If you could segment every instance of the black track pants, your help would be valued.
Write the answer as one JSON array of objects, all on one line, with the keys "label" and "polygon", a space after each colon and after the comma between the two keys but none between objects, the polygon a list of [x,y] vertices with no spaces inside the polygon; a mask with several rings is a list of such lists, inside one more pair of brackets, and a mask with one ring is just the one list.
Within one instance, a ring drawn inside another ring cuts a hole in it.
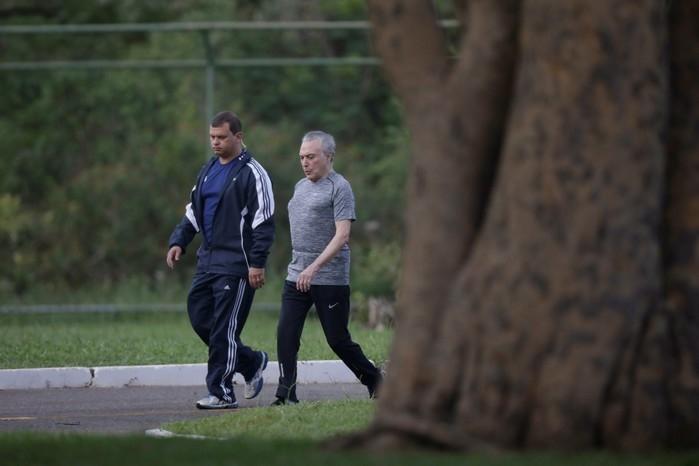
[{"label": "black track pants", "polygon": [[208,368],[206,380],[209,393],[229,402],[236,400],[232,384],[232,379],[235,372],[240,372],[247,380],[253,376],[259,363],[259,354],[243,344],[240,337],[249,313],[255,291],[248,283],[246,278],[210,273],[195,273],[189,294],[187,306],[191,325],[199,337],[209,348]]},{"label": "black track pants", "polygon": [[299,350],[302,331],[310,307],[314,304],[328,344],[337,355],[364,385],[372,388],[379,380],[380,372],[366,357],[358,344],[352,341],[348,327],[350,304],[349,300],[350,286],[312,285],[308,292],[297,291],[295,283],[286,281],[283,289],[281,311],[277,331],[277,354],[280,365],[280,377],[276,396],[296,401],[297,354]]}]

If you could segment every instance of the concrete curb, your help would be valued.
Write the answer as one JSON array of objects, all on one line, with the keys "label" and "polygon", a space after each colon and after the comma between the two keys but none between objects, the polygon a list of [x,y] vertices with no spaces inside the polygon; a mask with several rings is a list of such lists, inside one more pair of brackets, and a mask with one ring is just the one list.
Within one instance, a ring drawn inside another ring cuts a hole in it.
[{"label": "concrete curb", "polygon": [[90,368],[75,367],[68,367],[66,368],[52,368],[18,369],[0,370],[0,390],[9,389],[35,389],[58,388],[80,388],[90,386],[93,377]]},{"label": "concrete curb", "polygon": [[[70,388],[99,387],[164,386],[180,386],[201,385],[205,383],[206,364],[151,365],[145,366],[112,366],[89,368],[81,367],[21,369],[12,369],[0,370],[0,390],[19,389]],[[339,360],[325,360],[321,361],[299,361],[297,383],[359,383],[353,373]],[[276,382],[279,376],[279,370],[277,361],[270,361],[262,376],[269,382]],[[239,374],[235,374],[234,383],[243,384],[245,379]]]}]

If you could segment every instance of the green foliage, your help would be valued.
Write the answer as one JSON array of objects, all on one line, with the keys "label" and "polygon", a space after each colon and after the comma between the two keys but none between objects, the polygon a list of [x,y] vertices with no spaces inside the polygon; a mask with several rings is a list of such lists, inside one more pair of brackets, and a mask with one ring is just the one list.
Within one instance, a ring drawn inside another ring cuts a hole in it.
[{"label": "green foliage", "polygon": [[354,251],[353,258],[353,287],[366,295],[392,297],[397,284],[400,262],[400,249],[394,241],[385,243],[375,243],[368,247],[359,251]]},{"label": "green foliage", "polygon": [[[207,156],[207,115],[203,115],[204,85],[203,70],[195,69],[0,71],[0,139],[3,143],[0,160],[0,239],[6,247],[0,253],[0,302],[29,300],[37,293],[52,290],[57,294],[75,293],[85,288],[109,290],[138,279],[155,292],[167,289],[166,282],[185,283],[192,272],[197,239],[176,272],[165,270],[164,260],[169,234],[182,215],[196,173]],[[360,280],[355,289],[370,287],[366,292],[388,294],[395,279],[383,274],[402,240],[402,196],[408,147],[398,108],[378,67],[339,66],[218,69],[216,77],[216,110],[231,109],[241,114],[248,147],[268,170],[275,186],[277,237],[271,253],[268,274],[275,280],[283,279],[290,252],[286,206],[296,182],[302,175],[297,156],[301,135],[310,129],[323,129],[334,134],[339,144],[336,168],[350,180],[355,191],[359,219],[353,228],[352,245],[363,273],[382,274],[377,280]],[[106,1],[93,4],[74,0],[63,2],[30,2],[33,7],[12,10],[0,19],[1,24],[14,24],[321,19],[352,20],[365,19],[365,6],[361,0],[306,2],[295,0],[262,0],[170,2]],[[2,37],[1,61],[41,60],[203,58],[203,44],[199,33],[163,33],[28,35]],[[217,57],[371,56],[367,31],[332,31],[217,31],[210,34]],[[380,251],[394,254],[385,259]]]}]

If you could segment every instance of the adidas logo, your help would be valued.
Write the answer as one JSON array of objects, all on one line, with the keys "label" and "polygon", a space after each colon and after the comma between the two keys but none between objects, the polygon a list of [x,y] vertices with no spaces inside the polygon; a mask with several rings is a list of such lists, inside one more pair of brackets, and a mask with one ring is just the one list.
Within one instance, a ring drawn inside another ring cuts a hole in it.
[{"label": "adidas logo", "polygon": [[229,284],[228,286],[227,284],[224,288],[224,290],[230,290]]}]

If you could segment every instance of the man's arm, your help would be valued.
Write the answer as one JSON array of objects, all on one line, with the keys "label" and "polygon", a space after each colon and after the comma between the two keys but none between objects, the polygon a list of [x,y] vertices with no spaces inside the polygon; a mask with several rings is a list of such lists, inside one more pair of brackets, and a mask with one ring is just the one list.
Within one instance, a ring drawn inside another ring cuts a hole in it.
[{"label": "man's arm", "polygon": [[250,183],[248,194],[248,208],[251,215],[252,239],[249,256],[249,283],[254,288],[261,288],[265,282],[265,265],[274,236],[274,224],[273,215],[275,207],[271,181],[267,173],[261,165],[252,159],[248,164],[252,172],[254,181]]},{"label": "man's arm", "polygon": [[186,206],[185,215],[173,231],[169,239],[169,249],[166,258],[167,265],[173,270],[175,264],[185,252],[185,249],[199,230],[192,208],[191,203]]},{"label": "man's arm", "polygon": [[185,206],[185,214],[182,219],[173,231],[168,241],[169,249],[166,257],[166,261],[169,267],[173,269],[175,264],[186,251],[186,248],[200,229],[196,219],[193,207],[194,194],[200,179],[206,171],[211,163],[213,158],[202,166],[197,176],[197,180],[192,189],[190,195],[190,203]]},{"label": "man's arm", "polygon": [[335,222],[336,233],[319,256],[305,269],[299,275],[297,281],[296,286],[299,291],[305,292],[309,290],[311,285],[311,281],[323,265],[334,257],[350,239],[351,220],[340,220]]}]

